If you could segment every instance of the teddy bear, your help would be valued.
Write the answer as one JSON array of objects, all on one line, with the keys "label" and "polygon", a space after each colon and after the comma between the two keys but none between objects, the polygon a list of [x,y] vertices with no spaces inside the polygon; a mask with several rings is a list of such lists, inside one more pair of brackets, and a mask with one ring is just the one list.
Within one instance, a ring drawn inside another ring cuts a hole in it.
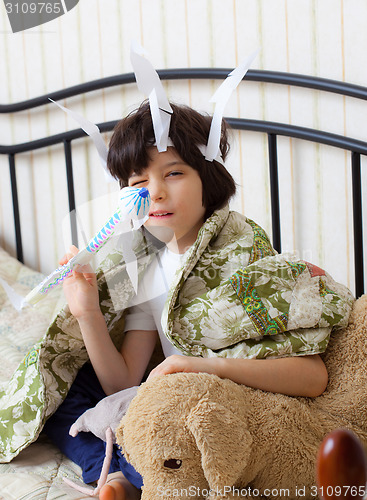
[{"label": "teddy bear", "polygon": [[262,496],[272,499],[317,498],[316,473],[316,461],[319,448],[325,436],[335,429],[344,428],[353,432],[363,445],[367,445],[367,294],[355,301],[347,328],[333,331],[326,353],[322,354],[329,376],[328,386],[323,394],[315,398],[293,397],[253,389],[207,373],[179,373],[156,377],[141,385],[116,431],[116,439],[127,459],[143,477],[142,500],[175,500],[183,498],[258,498]]}]

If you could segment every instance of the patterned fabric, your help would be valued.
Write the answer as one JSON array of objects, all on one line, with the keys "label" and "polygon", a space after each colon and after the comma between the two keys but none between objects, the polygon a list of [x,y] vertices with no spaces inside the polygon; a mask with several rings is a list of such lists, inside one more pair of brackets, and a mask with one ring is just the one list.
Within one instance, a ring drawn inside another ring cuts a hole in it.
[{"label": "patterned fabric", "polygon": [[[290,260],[289,256],[277,255],[264,232],[256,223],[225,207],[212,215],[201,228],[196,241],[186,254],[181,268],[177,271],[168,295],[162,318],[165,333],[172,343],[185,354],[198,356],[247,357],[292,356],[318,353],[325,351],[332,326],[345,326],[354,299],[346,288],[337,284],[325,273],[305,263]],[[8,385],[0,394],[0,421],[3,425],[0,447],[0,461],[9,461],[38,436],[47,417],[53,413],[66,395],[78,371],[88,358],[77,321],[70,314],[68,307],[63,307],[43,337],[32,348],[14,373]],[[116,251],[104,261],[97,275],[101,306],[111,337],[118,349],[122,345],[125,309],[134,293],[121,253]],[[140,278],[157,250],[153,242],[148,240],[144,230],[135,233],[133,249],[138,259],[138,271]]]},{"label": "patterned fabric", "polygon": [[276,255],[277,252],[274,250],[269,240],[267,235],[264,230],[253,221],[247,218],[247,222],[251,227],[253,231],[253,242],[254,242],[248,264],[251,264],[256,261],[266,256],[271,255]]},{"label": "patterned fabric", "polygon": [[237,295],[241,301],[247,314],[250,318],[259,336],[270,335],[274,335],[286,331],[287,325],[287,316],[283,314],[273,318],[269,315],[268,311],[258,294],[255,285],[251,279],[251,275],[245,270],[240,270],[229,279]]},{"label": "patterned fabric", "polygon": [[[173,284],[163,314],[163,321],[166,325],[165,333],[174,345],[187,355],[210,357],[217,356],[224,357],[259,358],[304,355],[321,353],[326,349],[332,326],[346,326],[354,298],[347,288],[334,282],[329,275],[315,266],[295,260],[290,261],[291,255],[277,255],[264,231],[254,222],[234,212],[227,213],[224,208],[211,218],[210,223],[203,226],[183,268],[179,271]],[[222,237],[226,242],[221,249]]]}]

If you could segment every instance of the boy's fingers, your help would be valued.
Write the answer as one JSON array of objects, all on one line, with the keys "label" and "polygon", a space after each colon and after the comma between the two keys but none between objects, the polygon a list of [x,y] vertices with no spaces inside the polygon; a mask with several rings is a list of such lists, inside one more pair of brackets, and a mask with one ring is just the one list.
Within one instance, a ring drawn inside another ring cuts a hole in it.
[{"label": "boy's fingers", "polygon": [[83,265],[78,265],[75,267],[75,271],[79,272],[77,273],[82,273],[85,278],[90,281],[91,280],[95,279],[96,275],[92,268],[90,264],[87,264]]},{"label": "boy's fingers", "polygon": [[59,260],[59,264],[62,265],[66,264],[69,259],[67,258],[67,254],[66,254]]},{"label": "boy's fingers", "polygon": [[69,276],[73,276],[75,279],[76,280],[80,280],[78,281],[84,280],[91,284],[94,284],[96,281],[96,274],[92,272],[88,273],[83,272],[79,269],[74,269],[72,274]]},{"label": "boy's fingers", "polygon": [[74,256],[79,252],[79,249],[74,245],[73,245],[69,248],[69,252]]},{"label": "boy's fingers", "polygon": [[59,264],[62,265],[64,265],[73,257],[79,252],[78,248],[76,246],[72,245],[69,249],[69,251],[59,260]]},{"label": "boy's fingers", "polygon": [[69,253],[68,253],[66,254],[65,254],[59,262],[60,265],[64,265],[67,264],[74,255],[73,255]]},{"label": "boy's fingers", "polygon": [[81,273],[86,274],[94,274],[93,270],[90,264],[77,264],[74,269]]},{"label": "boy's fingers", "polygon": [[68,261],[73,257],[76,256],[79,252],[78,248],[73,245],[69,248],[69,250],[66,255],[66,257],[68,258],[67,262]]},{"label": "boy's fingers", "polygon": [[84,274],[85,279],[92,285],[94,285],[96,282],[96,275],[93,273],[88,273]]}]

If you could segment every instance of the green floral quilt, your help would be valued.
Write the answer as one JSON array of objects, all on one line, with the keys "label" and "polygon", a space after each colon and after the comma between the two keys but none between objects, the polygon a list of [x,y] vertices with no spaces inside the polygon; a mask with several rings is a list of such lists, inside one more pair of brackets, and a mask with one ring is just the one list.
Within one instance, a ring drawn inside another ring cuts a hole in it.
[{"label": "green floral quilt", "polygon": [[[249,357],[290,356],[320,353],[326,349],[332,326],[346,326],[354,296],[343,286],[336,283],[321,269],[286,255],[277,255],[264,232],[256,223],[225,207],[212,215],[202,227],[195,243],[186,254],[181,268],[177,271],[169,292],[162,318],[165,333],[174,345],[187,355],[234,357]],[[66,306],[58,314],[43,336],[28,352],[0,394],[0,422],[1,428],[0,461],[7,462],[37,438],[46,420],[58,407],[67,393],[78,371],[88,358],[78,325]],[[107,256],[98,272],[98,282],[101,306],[108,328],[117,348],[121,346],[126,308],[134,293],[120,251]],[[138,271],[140,277],[158,249],[144,231],[135,232],[134,250],[138,260]]]}]

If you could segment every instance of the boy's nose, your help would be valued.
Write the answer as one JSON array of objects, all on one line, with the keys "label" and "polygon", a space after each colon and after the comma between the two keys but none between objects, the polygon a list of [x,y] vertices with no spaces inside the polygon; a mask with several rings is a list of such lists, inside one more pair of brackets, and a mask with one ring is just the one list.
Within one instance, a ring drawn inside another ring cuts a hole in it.
[{"label": "boy's nose", "polygon": [[157,201],[163,199],[166,195],[164,187],[161,183],[152,182],[154,183],[149,183],[148,189],[151,197],[152,201]]}]

